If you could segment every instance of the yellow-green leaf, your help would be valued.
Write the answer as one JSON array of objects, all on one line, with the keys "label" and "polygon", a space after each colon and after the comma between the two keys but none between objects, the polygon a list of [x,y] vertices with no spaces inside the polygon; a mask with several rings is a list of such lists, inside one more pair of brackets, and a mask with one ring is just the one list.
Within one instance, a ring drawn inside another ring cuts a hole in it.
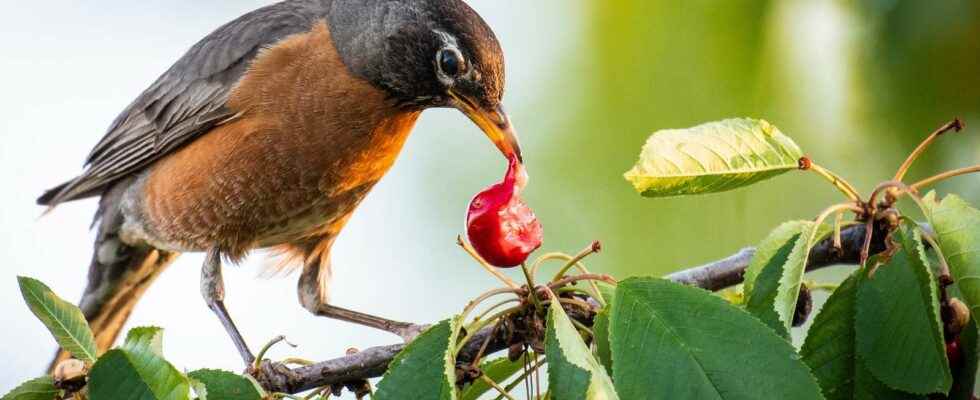
[{"label": "yellow-green leaf", "polygon": [[18,281],[22,295],[31,310],[50,331],[59,345],[77,358],[89,364],[94,363],[97,357],[97,349],[92,332],[85,318],[78,307],[60,298],[47,286],[38,280],[26,277],[18,277]]},{"label": "yellow-green leaf", "polygon": [[645,197],[661,197],[721,192],[749,185],[798,168],[798,161],[804,155],[799,147],[776,127],[764,120],[741,118],[713,122],[685,129],[668,129],[655,132],[644,145],[638,163],[623,176]]},{"label": "yellow-green leaf", "polygon": [[61,391],[54,386],[54,382],[50,376],[45,376],[25,382],[4,395],[0,400],[53,400],[57,398],[61,395]]}]

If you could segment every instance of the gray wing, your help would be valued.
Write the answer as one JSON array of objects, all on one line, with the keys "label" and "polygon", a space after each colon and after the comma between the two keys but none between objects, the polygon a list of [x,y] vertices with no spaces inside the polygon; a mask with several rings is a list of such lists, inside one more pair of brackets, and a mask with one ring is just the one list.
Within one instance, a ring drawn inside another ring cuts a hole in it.
[{"label": "gray wing", "polygon": [[177,62],[120,114],[112,124],[107,133],[87,157],[85,170],[80,176],[48,191],[38,199],[38,204],[53,206],[66,201],[100,195],[115,182],[142,170],[150,164],[222,123],[236,117],[226,106],[230,92],[245,73],[252,60],[262,48],[271,46],[290,35],[308,31],[325,12],[320,0],[294,0],[275,4],[249,13],[223,26],[196,44]]}]

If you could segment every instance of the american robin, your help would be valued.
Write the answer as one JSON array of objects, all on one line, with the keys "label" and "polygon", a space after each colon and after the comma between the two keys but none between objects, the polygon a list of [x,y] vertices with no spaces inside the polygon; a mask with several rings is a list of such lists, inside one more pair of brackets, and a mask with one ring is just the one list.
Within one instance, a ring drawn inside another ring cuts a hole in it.
[{"label": "american robin", "polygon": [[303,262],[298,285],[299,301],[311,313],[387,330],[407,338],[417,332],[414,326],[329,305],[330,247],[361,200],[390,168],[422,110],[450,106],[461,110],[509,157],[520,157],[519,144],[501,104],[504,82],[503,56],[499,43],[486,23],[461,0],[288,0],[250,12],[221,27],[200,41],[122,112],[90,154],[81,175],[46,192],[37,203],[52,207],[71,200],[101,196],[96,222],[99,226],[87,287],[80,303],[102,349],[110,347],[142,292],[180,252],[206,252],[201,281],[202,294],[223,325],[246,363],[255,359],[223,305],[222,261],[238,262],[252,249],[275,248]]}]

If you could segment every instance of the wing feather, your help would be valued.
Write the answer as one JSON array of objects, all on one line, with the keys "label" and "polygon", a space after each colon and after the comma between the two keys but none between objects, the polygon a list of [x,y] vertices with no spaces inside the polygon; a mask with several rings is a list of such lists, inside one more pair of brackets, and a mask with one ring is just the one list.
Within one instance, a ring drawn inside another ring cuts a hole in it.
[{"label": "wing feather", "polygon": [[261,48],[272,46],[288,36],[308,31],[327,12],[323,2],[318,0],[289,0],[253,11],[223,26],[197,43],[178,61],[149,87],[114,120],[106,134],[91,151],[86,160],[86,168],[80,176],[47,192],[38,199],[38,204],[54,206],[62,202],[99,195],[120,179],[141,171],[152,163],[219,125],[235,118],[237,112],[226,107],[229,95]]}]

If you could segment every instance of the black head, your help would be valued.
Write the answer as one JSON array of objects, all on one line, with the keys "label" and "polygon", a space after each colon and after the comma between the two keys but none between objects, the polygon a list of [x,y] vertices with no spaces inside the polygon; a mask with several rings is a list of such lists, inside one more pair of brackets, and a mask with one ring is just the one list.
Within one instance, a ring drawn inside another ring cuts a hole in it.
[{"label": "black head", "polygon": [[461,110],[483,129],[506,155],[520,157],[519,147],[509,121],[501,105],[504,83],[504,56],[495,35],[479,15],[461,0],[334,0],[331,5],[329,25],[335,46],[351,72],[366,79],[387,92],[401,106],[422,109],[432,107],[454,107]]}]

